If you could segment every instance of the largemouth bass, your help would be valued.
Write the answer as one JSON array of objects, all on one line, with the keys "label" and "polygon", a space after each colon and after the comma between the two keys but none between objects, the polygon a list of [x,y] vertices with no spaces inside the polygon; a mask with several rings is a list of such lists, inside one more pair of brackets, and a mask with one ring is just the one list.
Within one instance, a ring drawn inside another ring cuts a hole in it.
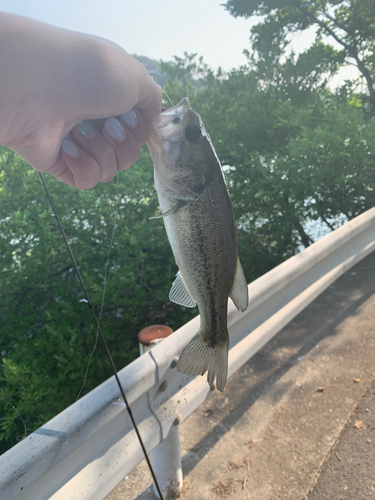
[{"label": "largemouth bass", "polygon": [[238,257],[236,228],[233,211],[220,163],[200,117],[190,106],[188,98],[184,98],[180,103],[158,115],[154,119],[148,145],[154,165],[154,178],[161,210],[169,240],[179,271],[172,286],[169,297],[172,302],[188,307],[199,307],[201,322],[199,330],[181,354],[177,366],[178,371],[191,375],[203,375],[208,372],[207,379],[211,389],[215,387],[223,392],[227,380],[229,335],[227,329],[227,305],[229,296],[239,310],[244,311],[248,304],[248,294],[247,283]]}]

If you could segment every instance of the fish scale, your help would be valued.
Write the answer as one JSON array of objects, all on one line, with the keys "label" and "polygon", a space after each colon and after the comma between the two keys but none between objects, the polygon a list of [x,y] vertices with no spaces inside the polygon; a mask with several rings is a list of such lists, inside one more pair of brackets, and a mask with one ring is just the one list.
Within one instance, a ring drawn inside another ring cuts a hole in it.
[{"label": "fish scale", "polygon": [[[177,242],[173,248],[173,252],[178,258],[176,262],[184,278],[185,283],[192,296],[197,303],[201,314],[201,320],[207,340],[213,346],[222,341],[222,337],[227,338],[226,318],[227,314],[227,302],[233,283],[236,262],[231,256],[236,252],[234,239],[229,231],[225,230],[234,222],[229,211],[221,213],[220,208],[222,197],[226,195],[225,188],[216,181],[210,184],[197,200],[179,210],[167,218],[167,232],[175,235],[173,239]],[[216,328],[211,327],[215,324]]]}]

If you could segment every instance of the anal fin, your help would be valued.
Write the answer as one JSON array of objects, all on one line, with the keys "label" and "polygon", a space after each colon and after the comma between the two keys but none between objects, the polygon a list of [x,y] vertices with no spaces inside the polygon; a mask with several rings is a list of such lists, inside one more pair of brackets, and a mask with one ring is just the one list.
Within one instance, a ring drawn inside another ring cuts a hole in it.
[{"label": "anal fin", "polygon": [[191,295],[186,285],[180,272],[180,271],[176,274],[176,278],[173,284],[169,294],[169,299],[176,304],[191,308],[196,307],[196,302]]},{"label": "anal fin", "polygon": [[237,257],[235,276],[233,284],[231,291],[229,295],[232,300],[239,311],[240,310],[242,312],[246,310],[248,306],[248,289],[246,279],[239,258]]}]

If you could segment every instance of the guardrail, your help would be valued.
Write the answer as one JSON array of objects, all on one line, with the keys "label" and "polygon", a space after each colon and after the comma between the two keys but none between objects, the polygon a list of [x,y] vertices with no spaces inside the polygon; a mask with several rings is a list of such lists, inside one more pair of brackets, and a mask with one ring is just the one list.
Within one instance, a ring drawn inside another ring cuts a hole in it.
[{"label": "guardrail", "polygon": [[[144,458],[125,408],[119,399],[118,387],[112,377],[65,410],[0,457],[0,499],[34,500],[103,499]],[[229,377],[255,354],[267,342],[334,281],[375,249],[375,207],[328,235],[302,252],[272,270],[249,285],[250,306],[245,313],[238,313],[233,304],[229,304],[228,323],[230,336]],[[204,376],[195,378],[177,373],[175,369],[179,354],[199,327],[198,316],[162,342],[120,371],[119,376],[148,452],[153,451],[156,472],[167,500],[174,498],[181,484],[181,473],[179,452],[178,425],[192,413],[211,393]]]}]

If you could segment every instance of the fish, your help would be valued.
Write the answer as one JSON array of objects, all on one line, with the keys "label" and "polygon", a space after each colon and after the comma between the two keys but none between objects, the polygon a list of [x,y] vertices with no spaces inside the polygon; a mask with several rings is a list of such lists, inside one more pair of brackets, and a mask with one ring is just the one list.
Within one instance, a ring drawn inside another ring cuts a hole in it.
[{"label": "fish", "polygon": [[232,300],[239,311],[245,311],[248,305],[248,291],[247,282],[238,255],[236,223],[233,210],[221,165],[210,138],[198,113],[191,108],[189,100],[186,96],[177,104],[154,117],[147,145],[154,165],[154,181],[162,214],[153,218],[162,217],[177,266],[179,270],[170,291],[169,298],[172,302],[187,307],[198,306],[200,314],[200,328],[180,355],[177,367],[178,372],[194,376],[207,374],[207,380],[211,390],[223,391],[227,382],[229,337],[227,325],[228,296]]}]

